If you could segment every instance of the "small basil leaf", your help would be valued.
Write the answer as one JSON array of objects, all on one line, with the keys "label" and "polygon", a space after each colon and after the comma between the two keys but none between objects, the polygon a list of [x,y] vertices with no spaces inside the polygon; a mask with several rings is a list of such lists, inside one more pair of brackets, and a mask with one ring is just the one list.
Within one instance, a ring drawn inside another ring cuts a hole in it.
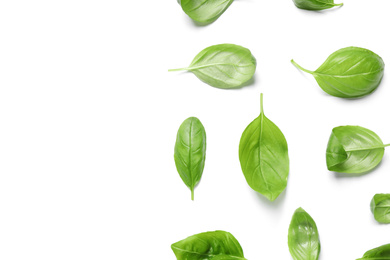
[{"label": "small basil leaf", "polygon": [[381,246],[368,251],[364,254],[362,258],[356,259],[359,260],[365,259],[376,260],[390,260],[390,244],[386,244],[386,245]]},{"label": "small basil leaf", "polygon": [[368,129],[358,126],[341,126],[333,128],[328,144],[326,152],[326,161],[328,170],[343,173],[363,173],[371,170],[377,166],[381,161],[384,154],[384,147],[389,146],[383,144],[382,140],[375,133]]},{"label": "small basil leaf", "polygon": [[321,246],[320,245],[319,235],[315,221],[312,218],[306,211],[299,207],[295,212],[293,216],[289,227],[288,238],[288,244],[290,253],[294,260],[316,260],[319,258],[320,250]]},{"label": "small basil leaf", "polygon": [[376,220],[381,223],[388,224],[390,223],[390,194],[376,194],[373,198],[371,202],[371,210]]},{"label": "small basil leaf", "polygon": [[215,231],[211,232],[207,232],[196,234],[178,242],[174,243],[171,247],[178,260],[245,260],[244,256],[243,251],[239,243],[236,239],[231,233],[223,231]]},{"label": "small basil leaf", "polygon": [[291,62],[298,68],[313,75],[321,88],[327,93],[334,96],[344,98],[357,98],[365,96],[374,91],[379,85],[383,77],[385,65],[381,57],[369,50],[357,47],[348,47],[339,50],[330,55],[326,61],[315,71],[306,70],[292,60]]},{"label": "small basil leaf", "polygon": [[234,44],[220,44],[218,45],[211,46],[201,51],[193,60],[189,67],[185,68],[168,70],[171,71],[176,71],[187,70],[192,72],[202,81],[212,86],[219,88],[234,88],[241,87],[254,76],[256,68],[256,60],[248,49]]},{"label": "small basil leaf", "polygon": [[337,6],[341,6],[344,4],[336,4],[335,5],[334,0],[293,0],[294,3],[298,8],[308,10],[322,10],[331,8]]},{"label": "small basil leaf", "polygon": [[227,9],[231,4],[234,0],[181,0],[179,3],[184,11],[189,17],[195,21],[200,23],[207,24],[211,23],[218,19]]},{"label": "small basil leaf", "polygon": [[194,189],[200,180],[204,169],[206,150],[206,135],[204,127],[198,118],[194,117],[190,117],[183,122],[178,130],[174,152],[174,157],[177,170],[182,180],[191,191],[191,198],[194,199]]},{"label": "small basil leaf", "polygon": [[239,146],[239,156],[241,167],[247,182],[252,189],[262,194],[271,201],[274,201],[286,187],[289,171],[289,162],[287,142],[283,134],[277,126],[264,115],[263,108],[263,97],[261,93],[261,111],[259,116],[255,120],[251,122],[242,134]]}]

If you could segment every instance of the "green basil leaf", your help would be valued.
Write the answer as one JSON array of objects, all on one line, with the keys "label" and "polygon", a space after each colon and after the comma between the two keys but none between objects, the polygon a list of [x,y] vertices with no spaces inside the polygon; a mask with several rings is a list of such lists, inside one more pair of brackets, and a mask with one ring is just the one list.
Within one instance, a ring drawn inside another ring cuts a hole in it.
[{"label": "green basil leaf", "polygon": [[390,223],[390,194],[376,194],[373,198],[371,202],[371,210],[376,220],[381,223],[388,224]]},{"label": "green basil leaf", "polygon": [[178,242],[174,243],[171,247],[176,256],[177,260],[245,260],[244,256],[243,251],[239,243],[236,239],[231,233],[223,231],[214,231],[212,232],[207,232],[196,234]]},{"label": "green basil leaf", "polygon": [[322,10],[331,8],[337,6],[341,6],[344,4],[336,4],[335,5],[334,0],[293,0],[294,3],[298,8],[308,10]]},{"label": "green basil leaf", "polygon": [[320,250],[321,246],[320,245],[319,235],[315,221],[312,218],[306,211],[299,207],[295,212],[293,216],[289,227],[288,236],[288,244],[290,253],[294,260],[316,260],[319,258]]},{"label": "green basil leaf", "polygon": [[194,199],[194,189],[200,180],[204,169],[206,150],[206,135],[204,127],[198,118],[194,117],[190,117],[183,122],[178,130],[174,153],[174,157],[177,170],[182,180],[191,191],[191,198]]},{"label": "green basil leaf", "polygon": [[168,70],[171,71],[178,71],[187,70],[192,72],[202,81],[212,86],[219,88],[237,88],[242,86],[253,77],[256,69],[256,60],[248,49],[234,44],[220,44],[218,45],[211,46],[201,51],[193,60],[189,67],[185,68]]},{"label": "green basil leaf", "polygon": [[384,147],[389,145],[384,145],[380,137],[370,130],[359,126],[341,126],[333,128],[328,144],[326,152],[326,161],[328,170],[343,173],[362,173],[370,171],[380,163],[384,154]]},{"label": "green basil leaf", "polygon": [[359,260],[363,259],[374,260],[390,260],[390,244],[386,244],[386,245],[381,246],[368,251],[364,254],[362,258],[356,259]]},{"label": "green basil leaf", "polygon": [[283,134],[277,126],[264,115],[263,108],[263,97],[261,93],[261,111],[259,116],[255,120],[251,122],[242,134],[239,146],[239,156],[241,167],[247,182],[252,189],[262,194],[273,202],[287,186],[287,182],[289,170],[289,162],[287,142]]},{"label": "green basil leaf", "polygon": [[231,5],[234,0],[180,0],[179,3],[184,11],[190,18],[199,23],[204,24],[208,24],[213,22],[219,18],[227,9]]},{"label": "green basil leaf", "polygon": [[344,98],[357,98],[365,96],[374,91],[379,85],[383,77],[385,65],[381,57],[369,50],[357,47],[348,47],[339,50],[330,55],[326,61],[315,71],[306,70],[292,60],[291,62],[298,68],[313,75],[320,87],[327,93],[334,96]]}]

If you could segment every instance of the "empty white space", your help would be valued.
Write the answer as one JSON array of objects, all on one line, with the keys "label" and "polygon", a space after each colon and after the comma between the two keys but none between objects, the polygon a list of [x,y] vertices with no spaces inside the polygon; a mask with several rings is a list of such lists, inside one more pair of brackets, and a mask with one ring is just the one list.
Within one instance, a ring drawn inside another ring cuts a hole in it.
[{"label": "empty white space", "polygon": [[[390,65],[390,42],[388,30],[390,4],[388,0],[345,0],[343,7],[321,12],[297,10],[292,1],[236,0],[216,22],[204,27],[196,26],[184,13],[176,1],[94,0],[32,0],[4,1],[0,2],[0,260],[83,260],[176,259],[169,245],[188,236],[205,231],[222,230],[231,232],[242,245],[246,259],[290,259],[287,243],[287,230],[295,208],[303,207],[316,221],[320,234],[322,249],[320,260],[358,259],[367,250],[390,242],[390,226],[375,223],[368,204],[375,193],[390,193],[390,152],[388,148],[380,166],[369,174],[357,177],[351,177],[327,171],[325,160],[325,150],[332,128],[341,125],[359,125],[375,131],[385,143],[390,143],[390,86],[387,67],[381,86],[372,94],[359,100],[346,100],[329,96],[320,89],[312,76],[299,71],[289,62],[292,58],[305,68],[314,70],[333,52],[346,46],[359,46],[375,51]],[[287,189],[273,204],[249,188],[241,171],[238,155],[239,140],[244,129],[260,113],[259,94],[264,93],[265,114],[282,130],[288,142],[290,159],[290,175]],[[167,72],[168,68],[186,67],[195,55],[205,47],[222,43],[233,43],[249,48],[258,61],[254,84],[238,90],[222,90],[206,85],[190,73]],[[195,191],[195,201],[191,201],[190,192],[178,175],[173,158],[176,133],[183,120],[191,116],[199,117],[207,132],[207,157],[202,179]]]}]

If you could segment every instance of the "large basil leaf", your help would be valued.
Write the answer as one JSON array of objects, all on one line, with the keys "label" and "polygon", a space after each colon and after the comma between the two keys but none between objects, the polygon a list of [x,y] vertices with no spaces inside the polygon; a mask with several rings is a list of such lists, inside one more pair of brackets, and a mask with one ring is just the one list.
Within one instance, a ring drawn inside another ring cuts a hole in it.
[{"label": "large basil leaf", "polygon": [[322,10],[331,8],[337,6],[341,6],[344,4],[336,4],[335,5],[334,0],[293,0],[294,3],[298,8],[308,10]]},{"label": "large basil leaf", "polygon": [[384,154],[384,147],[389,145],[384,145],[380,137],[370,130],[359,126],[341,126],[333,128],[328,144],[326,152],[326,161],[328,170],[343,173],[363,173],[371,170],[377,166],[381,161]]},{"label": "large basil leaf", "polygon": [[177,260],[245,260],[244,256],[243,251],[239,243],[236,239],[231,233],[223,231],[214,231],[212,232],[207,232],[196,234],[178,242],[174,243],[171,247],[176,256]]},{"label": "large basil leaf", "polygon": [[339,50],[330,55],[326,61],[315,71],[306,70],[292,60],[291,62],[298,68],[313,75],[321,88],[327,93],[334,96],[344,98],[356,98],[366,96],[375,90],[379,85],[383,77],[385,65],[381,57],[369,50],[357,47],[348,47]]},{"label": "large basil leaf", "polygon": [[180,0],[178,1],[181,6],[183,10],[190,18],[199,23],[208,24],[218,19],[226,10],[231,4],[234,0]]},{"label": "large basil leaf", "polygon": [[390,260],[390,244],[386,244],[386,245],[381,246],[368,251],[364,254],[362,258],[356,259],[359,260],[365,259],[368,260]]},{"label": "large basil leaf", "polygon": [[287,142],[283,134],[277,126],[264,115],[263,108],[263,97],[261,93],[261,110],[260,114],[255,120],[251,122],[242,134],[239,146],[239,156],[241,167],[247,182],[252,189],[262,194],[271,201],[274,201],[286,187],[289,171],[289,162]]},{"label": "large basil leaf", "polygon": [[371,202],[371,210],[374,215],[375,218],[378,222],[388,224],[390,223],[390,194],[376,194],[373,198]]},{"label": "large basil leaf", "polygon": [[234,44],[220,44],[218,45],[211,46],[201,51],[193,60],[189,67],[185,68],[168,70],[171,71],[176,71],[187,70],[192,72],[202,81],[212,86],[219,88],[236,88],[241,86],[253,77],[256,69],[256,60],[248,49]]},{"label": "large basil leaf", "polygon": [[206,135],[204,127],[198,118],[190,117],[183,122],[178,130],[174,153],[174,157],[177,170],[184,183],[190,188],[192,201],[194,198],[194,189],[200,180],[204,169],[206,150]]},{"label": "large basil leaf", "polygon": [[320,245],[319,235],[315,221],[312,218],[306,211],[299,207],[295,212],[293,216],[289,227],[288,236],[288,244],[290,253],[294,260],[316,260],[319,258],[320,250],[321,246]]}]

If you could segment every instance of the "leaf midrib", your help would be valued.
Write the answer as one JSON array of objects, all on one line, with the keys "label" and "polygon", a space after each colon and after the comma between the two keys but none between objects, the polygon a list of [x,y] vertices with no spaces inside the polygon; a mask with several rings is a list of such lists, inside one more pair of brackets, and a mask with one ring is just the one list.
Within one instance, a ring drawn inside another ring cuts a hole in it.
[{"label": "leaf midrib", "polygon": [[192,158],[191,160],[192,151],[191,153],[192,147],[192,129],[193,123],[192,119],[190,123],[189,138],[189,146],[188,144],[189,150],[189,160],[188,167],[191,178],[191,192],[193,195],[194,189],[194,177],[192,173],[192,169],[191,164],[192,166]]},{"label": "leaf midrib", "polygon": [[203,256],[207,256],[212,257],[222,255],[226,255],[231,257],[234,258],[240,259],[247,260],[246,258],[232,255],[222,254],[203,254],[198,252],[186,250],[175,246],[172,246],[172,248],[176,248],[175,249],[183,252],[190,253]]},{"label": "leaf midrib", "polygon": [[335,6],[340,4],[331,3],[327,3],[319,0],[316,0],[316,1],[325,5]]},{"label": "leaf midrib", "polygon": [[225,65],[237,67],[247,67],[252,65],[254,65],[250,63],[241,65],[232,63],[211,63],[213,64],[209,64],[193,67],[191,67],[185,68],[190,71],[192,70],[196,70],[209,67],[221,65]]},{"label": "leaf midrib", "polygon": [[347,75],[336,75],[332,74],[322,73],[315,71],[314,70],[313,75],[317,75],[330,76],[340,78],[354,77],[357,76],[368,75],[376,73],[384,70],[383,68],[381,69],[377,69],[379,70],[364,73],[360,73]]},{"label": "leaf midrib", "polygon": [[375,208],[390,208],[390,204],[388,205],[376,205]]},{"label": "leaf midrib", "polygon": [[385,147],[385,145],[381,145],[383,146],[378,146],[368,147],[353,149],[345,149],[344,147],[345,152],[363,151],[373,150],[380,149],[384,149]]},{"label": "leaf midrib", "polygon": [[390,256],[386,256],[384,257],[373,257],[375,258],[369,257],[367,258],[365,257],[357,259],[358,260],[389,260],[390,258]]},{"label": "leaf midrib", "polygon": [[[267,191],[270,191],[269,186],[269,185],[266,179],[263,171],[261,165],[261,148],[260,150],[261,145],[261,141],[263,133],[264,125],[264,115],[263,111],[261,111],[260,118],[260,126],[259,143],[259,168],[261,175],[264,180],[264,182],[266,186]],[[272,195],[271,193],[271,197],[272,199]]]}]

